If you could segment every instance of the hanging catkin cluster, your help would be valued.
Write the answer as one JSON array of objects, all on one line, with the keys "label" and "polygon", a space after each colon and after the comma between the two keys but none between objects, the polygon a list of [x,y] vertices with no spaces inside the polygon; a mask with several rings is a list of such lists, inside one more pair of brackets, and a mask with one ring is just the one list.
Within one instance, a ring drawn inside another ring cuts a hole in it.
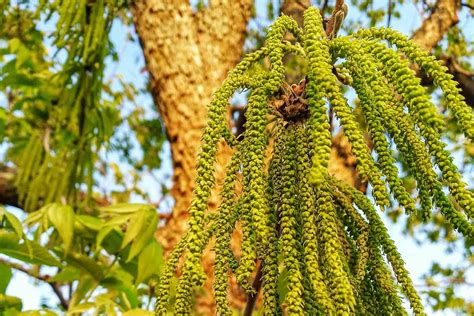
[{"label": "hanging catkin cluster", "polygon": [[[263,315],[278,315],[284,310],[287,315],[407,315],[402,303],[401,293],[406,298],[415,314],[424,315],[422,303],[405,268],[404,263],[378,213],[377,206],[383,209],[394,198],[410,215],[416,211],[427,220],[433,208],[439,209],[457,231],[467,237],[473,237],[474,196],[466,187],[441,138],[445,123],[408,63],[418,63],[444,93],[448,108],[457,120],[466,138],[472,141],[474,137],[474,120],[472,111],[464,102],[455,83],[438,62],[405,37],[390,29],[372,29],[360,31],[350,36],[335,38],[327,37],[319,10],[311,8],[304,13],[304,29],[300,29],[292,18],[283,15],[271,27],[264,47],[246,56],[230,74],[216,93],[209,107],[208,125],[203,133],[193,201],[190,209],[189,230],[170,255],[157,292],[156,314],[164,315],[171,309],[176,316],[190,314],[193,294],[203,281],[202,252],[211,239],[215,235],[215,267],[214,293],[219,315],[233,315],[227,299],[231,274],[249,294],[254,290],[251,285],[257,260],[262,267]],[[346,136],[350,142],[360,176],[371,185],[372,199],[328,174],[331,140],[328,105],[332,107]],[[286,53],[298,54],[307,61],[308,68],[300,110],[287,108],[275,109],[269,102],[283,84],[285,72],[283,58]],[[246,111],[246,127],[242,141],[232,138],[226,122],[228,100],[238,88],[251,90]],[[216,212],[207,212],[211,190],[215,185],[214,169],[217,144],[222,137],[234,150],[221,191],[221,203]],[[342,94],[341,77],[345,84],[353,87],[358,95],[362,112],[366,119],[375,155],[371,153],[353,109]],[[403,186],[391,147],[392,141],[417,182],[418,197],[412,197]],[[231,235],[239,222],[243,235],[239,257],[230,248]],[[271,69],[249,76],[248,69],[261,58],[269,58]],[[284,272],[287,289],[285,297],[279,297],[278,280]],[[297,40],[294,45],[282,40],[286,32],[291,32]],[[178,267],[181,272],[175,290],[170,287]],[[271,116],[277,112],[281,114],[270,124]],[[342,63],[335,70],[334,65],[339,59]],[[398,49],[388,48],[384,41]],[[453,207],[454,200],[462,210]]]},{"label": "hanging catkin cluster", "polygon": [[[16,159],[18,170],[16,182],[22,207],[27,211],[35,211],[39,206],[54,202],[60,202],[76,205],[80,203],[88,203],[91,197],[93,182],[94,162],[97,150],[104,141],[103,132],[106,127],[103,123],[100,103],[103,84],[104,60],[109,50],[108,34],[119,3],[115,0],[100,0],[89,3],[82,0],[57,0],[51,3],[40,1],[38,11],[45,9],[58,13],[54,43],[59,51],[64,50],[67,54],[62,69],[51,78],[51,86],[56,88],[57,95],[52,96],[55,101],[48,110],[48,118],[44,122],[40,122],[32,129],[29,141]],[[85,184],[87,188],[87,199],[82,198],[78,189],[80,184]]]}]

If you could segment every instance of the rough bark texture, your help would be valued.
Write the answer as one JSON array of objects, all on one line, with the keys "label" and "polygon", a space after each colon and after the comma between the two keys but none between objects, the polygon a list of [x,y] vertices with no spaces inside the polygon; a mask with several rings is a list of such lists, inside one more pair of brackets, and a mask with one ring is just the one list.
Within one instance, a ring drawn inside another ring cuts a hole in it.
[{"label": "rough bark texture", "polygon": [[[451,27],[455,25],[459,22],[458,13],[461,7],[461,1],[457,0],[441,0],[437,1],[428,18],[423,21],[421,26],[413,33],[412,39],[421,47],[430,51],[442,40]],[[474,108],[474,78],[473,73],[463,69],[457,64],[456,60],[449,56],[442,56],[441,59],[447,66],[448,70],[459,84],[462,94],[465,98],[467,103]],[[432,80],[420,74],[423,84],[428,85],[432,85]]]},{"label": "rough bark texture", "polygon": [[[246,34],[246,27],[251,14],[251,0],[232,0],[210,1],[206,8],[194,12],[188,1],[168,0],[139,0],[132,3],[134,23],[141,42],[150,78],[150,88],[165,125],[171,148],[173,164],[173,186],[171,192],[176,201],[170,219],[156,234],[166,250],[170,250],[186,229],[187,212],[191,199],[196,166],[197,151],[202,131],[206,123],[207,106],[213,93],[221,84],[230,69],[234,67],[240,59]],[[215,315],[211,288],[213,257],[208,250],[202,261],[208,276],[205,294],[197,298],[196,312],[203,315]],[[221,146],[217,159],[217,179],[221,179],[231,151],[226,146]],[[245,300],[234,283],[232,289],[235,304],[241,308]],[[209,208],[215,208],[218,202],[214,193]]]},{"label": "rough bark texture", "polygon": [[412,39],[421,47],[430,51],[442,39],[449,29],[449,28],[458,23],[459,19],[457,13],[460,6],[460,0],[438,0],[436,3],[429,17],[424,20],[420,28],[414,32]]},{"label": "rough bark texture", "polygon": [[[150,77],[150,87],[161,116],[164,122],[171,147],[173,163],[173,186],[171,192],[176,201],[172,217],[158,235],[165,248],[169,249],[183,233],[185,229],[187,212],[190,202],[196,165],[197,149],[206,120],[206,106],[215,90],[219,87],[228,72],[240,59],[246,32],[246,27],[251,11],[251,0],[230,1],[210,1],[208,7],[194,13],[188,1],[139,0],[132,3],[132,9],[135,27],[140,39]],[[223,148],[219,156],[220,164],[229,156],[228,149]]]}]

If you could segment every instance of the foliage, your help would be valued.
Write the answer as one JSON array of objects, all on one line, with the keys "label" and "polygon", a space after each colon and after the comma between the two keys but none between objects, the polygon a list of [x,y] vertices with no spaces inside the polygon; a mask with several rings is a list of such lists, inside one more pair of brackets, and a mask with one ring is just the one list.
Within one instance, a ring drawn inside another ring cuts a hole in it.
[{"label": "foliage", "polygon": [[[212,235],[216,237],[214,287],[218,314],[232,315],[227,298],[230,273],[250,295],[255,289],[249,284],[258,259],[263,267],[263,314],[273,315],[280,313],[279,295],[283,295],[283,307],[289,315],[334,313],[343,315],[360,314],[407,314],[399,296],[399,288],[415,314],[424,314],[423,306],[400,256],[376,210],[376,205],[383,210],[394,199],[408,215],[426,221],[431,217],[432,207],[438,209],[452,227],[470,241],[473,237],[474,196],[466,187],[441,138],[446,129],[444,120],[409,66],[408,60],[422,67],[444,94],[448,108],[467,139],[474,140],[474,117],[451,77],[441,64],[402,35],[390,29],[373,29],[361,30],[349,36],[334,38],[335,32],[326,35],[319,10],[310,7],[305,13],[304,31],[288,16],[279,17],[267,33],[265,46],[243,58],[242,62],[231,72],[209,106],[208,123],[202,138],[194,195],[190,211],[189,230],[172,253],[158,289],[156,312],[161,316],[168,312],[170,296],[174,303],[173,312],[179,315],[188,314],[192,306],[192,296],[203,280],[200,258]],[[360,192],[329,175],[327,170],[331,144],[327,103],[331,106],[352,146],[360,176],[371,185],[373,201]],[[288,102],[278,109],[269,105],[283,83],[285,72],[283,57],[290,52],[306,59],[308,70],[303,92],[295,85]],[[217,143],[222,138],[235,149],[221,192],[222,201],[216,213],[206,214],[211,190],[215,185],[214,168]],[[241,141],[234,139],[226,124],[227,100],[239,89],[251,89],[246,110],[246,128]],[[370,154],[362,129],[341,91],[341,85],[353,87],[357,93],[376,156]],[[417,197],[412,197],[403,185],[389,141],[394,143],[401,157],[416,181]],[[242,229],[243,237],[238,258],[230,248],[230,237],[238,221]],[[270,69],[249,73],[251,65],[263,58],[268,58]],[[184,261],[176,288],[171,295],[171,283],[181,255]],[[286,291],[282,293],[278,287],[279,275],[286,275]],[[282,40],[288,30],[298,40],[293,44]],[[398,49],[388,47],[380,42],[386,41]],[[275,116],[270,125],[269,116]]]},{"label": "foliage", "polygon": [[[162,248],[153,236],[160,220],[155,207],[147,205],[117,204],[106,208],[110,200],[117,202],[119,193],[127,196],[132,192],[139,192],[138,183],[140,172],[148,172],[161,166],[157,155],[165,139],[159,121],[145,114],[144,106],[136,105],[133,114],[123,118],[124,100],[133,101],[139,93],[134,85],[126,82],[106,69],[106,60],[117,61],[118,55],[109,37],[113,23],[120,17],[125,24],[124,3],[113,1],[94,1],[89,3],[72,1],[42,1],[38,3],[1,1],[0,44],[0,90],[5,101],[0,109],[0,141],[7,150],[4,161],[17,167],[15,182],[19,195],[19,201],[26,215],[0,207],[0,314],[11,315],[35,313],[40,311],[23,312],[21,299],[4,294],[12,276],[12,269],[21,271],[46,284],[65,297],[60,306],[46,306],[45,312],[51,315],[58,311],[79,312],[93,310],[97,313],[144,313],[153,296],[153,290],[161,268]],[[135,183],[121,192],[116,192],[112,198],[97,192],[100,178],[115,175],[115,183],[125,185],[124,172],[114,169],[114,164],[109,162],[106,155],[113,152],[124,152],[122,156],[128,158],[136,143],[144,154],[142,161],[133,161]],[[120,126],[128,125],[129,146],[116,146],[120,141]],[[55,27],[48,35],[47,27]],[[66,298],[66,289],[71,295]],[[144,137],[153,133],[153,137]]]},{"label": "foliage", "polygon": [[[154,286],[161,270],[162,248],[153,237],[158,221],[157,213],[151,206],[136,204],[120,204],[102,208],[95,214],[75,214],[70,206],[58,204],[50,204],[30,214],[22,223],[10,212],[0,208],[0,253],[6,255],[13,260],[0,259],[1,295],[3,295],[10,279],[12,268],[22,271],[37,279],[65,288],[74,287],[74,293],[67,307],[67,312],[79,312],[94,309],[98,312],[104,311],[109,315],[119,311],[123,312],[143,308],[151,300]],[[0,303],[0,311],[9,311],[10,315],[17,315],[21,309],[21,301],[17,298],[5,296]],[[41,274],[41,266],[51,267],[57,270],[52,278]],[[32,234],[37,238],[31,239]]]}]

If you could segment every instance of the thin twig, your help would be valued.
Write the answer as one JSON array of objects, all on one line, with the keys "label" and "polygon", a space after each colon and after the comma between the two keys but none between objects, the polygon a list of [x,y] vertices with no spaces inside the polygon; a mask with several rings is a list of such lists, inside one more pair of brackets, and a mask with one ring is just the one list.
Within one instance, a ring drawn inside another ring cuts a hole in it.
[{"label": "thin twig", "polygon": [[329,37],[334,31],[334,29],[336,21],[336,14],[340,11],[341,11],[344,4],[344,0],[336,0],[336,3],[331,15],[328,20],[327,24],[326,25],[326,35]]},{"label": "thin twig", "polygon": [[474,6],[467,3],[461,3],[461,7],[466,7],[470,9],[470,10],[474,10]]},{"label": "thin twig", "polygon": [[390,27],[392,15],[392,0],[388,0],[388,14],[387,23],[387,27]]},{"label": "thin twig", "polygon": [[325,0],[323,4],[323,6],[322,6],[320,11],[323,17],[324,17],[324,12],[326,9],[328,5],[329,0]]},{"label": "thin twig", "polygon": [[257,262],[257,271],[252,286],[254,290],[254,292],[248,295],[247,303],[244,312],[243,316],[251,316],[255,308],[255,306],[259,292],[261,288],[262,282],[262,274],[263,276],[262,266],[261,262]]},{"label": "thin twig", "polygon": [[41,281],[45,282],[51,287],[53,291],[56,295],[60,302],[60,303],[64,310],[67,310],[69,305],[69,301],[65,298],[61,290],[61,286],[56,282],[49,282],[50,276],[48,275],[39,275],[34,271],[25,267],[20,264],[16,263],[0,258],[0,263],[1,263],[26,274],[29,276]]},{"label": "thin twig", "polygon": [[49,281],[48,283],[58,298],[60,302],[60,303],[64,310],[68,310],[69,305],[69,301],[65,298],[62,292],[59,284],[55,282],[50,283]]}]

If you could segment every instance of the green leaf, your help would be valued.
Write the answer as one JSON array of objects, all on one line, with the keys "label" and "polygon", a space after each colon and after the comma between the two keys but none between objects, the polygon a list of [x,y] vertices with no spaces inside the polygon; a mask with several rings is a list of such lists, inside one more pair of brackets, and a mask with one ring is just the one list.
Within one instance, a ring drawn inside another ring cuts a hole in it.
[{"label": "green leaf", "polygon": [[79,304],[73,307],[68,309],[68,314],[79,313],[85,312],[95,307],[96,307],[96,305],[92,303],[81,303],[83,304]]},{"label": "green leaf", "polygon": [[70,248],[72,242],[74,231],[74,225],[75,215],[73,210],[71,206],[65,205],[55,204],[51,204],[48,210],[48,215],[49,219],[58,232],[64,242],[65,255],[67,254]]},{"label": "green leaf", "polygon": [[[77,253],[71,253],[66,256],[64,260],[69,264],[74,267],[92,276],[95,280],[100,281],[104,276],[103,268],[96,261],[89,257],[83,254]],[[58,250],[54,251],[59,255],[63,255],[62,251]]]},{"label": "green leaf", "polygon": [[43,247],[35,241],[28,241],[30,245],[31,249],[31,256],[29,250],[25,243],[19,244],[19,240],[16,234],[4,232],[0,231],[0,252],[8,256],[22,261],[27,263],[44,265],[61,267],[61,263],[50,253]]},{"label": "green leaf", "polygon": [[126,215],[122,215],[116,216],[110,219],[103,223],[103,225],[104,227],[109,226],[119,226],[126,223],[128,221],[135,215],[131,214],[124,214]]},{"label": "green leaf", "polygon": [[131,261],[135,256],[139,254],[142,250],[150,241],[153,237],[158,223],[158,217],[154,210],[149,212],[144,221],[140,233],[133,241],[127,260],[127,262]]},{"label": "green leaf", "polygon": [[22,88],[26,86],[27,87],[40,87],[41,85],[41,80],[35,77],[26,75],[21,73],[11,73],[7,75],[1,80],[0,81],[0,86],[3,87]]},{"label": "green leaf", "polygon": [[14,308],[20,310],[22,309],[22,303],[21,299],[18,298],[13,296],[9,296],[2,294],[0,294],[0,311],[10,308]]},{"label": "green leaf", "polygon": [[2,213],[13,228],[20,239],[23,235],[23,230],[21,222],[11,213],[2,207],[0,207],[0,219],[2,215]]},{"label": "green leaf", "polygon": [[[3,208],[0,208],[0,218],[5,215],[5,217],[12,227],[16,233],[19,238],[25,237],[24,233],[23,232],[23,228],[21,223],[14,215]],[[26,247],[27,247],[29,256],[32,257],[33,255],[33,250],[30,243],[28,239],[24,238],[24,240]]]},{"label": "green leaf", "polygon": [[6,289],[10,281],[12,276],[12,272],[10,267],[6,265],[2,264],[0,264],[0,294],[4,294],[6,293]]},{"label": "green leaf", "polygon": [[280,304],[282,304],[284,301],[288,292],[288,271],[285,267],[284,269],[280,274],[278,278],[278,284],[277,286],[280,300]]},{"label": "green leaf", "polygon": [[118,203],[120,204],[116,204],[100,208],[99,210],[102,212],[111,213],[119,213],[126,214],[135,213],[142,210],[146,210],[152,208],[153,210],[153,207],[149,205],[145,204],[138,204]]},{"label": "green leaf", "polygon": [[90,290],[95,286],[96,282],[90,275],[86,274],[84,274],[79,280],[76,290],[75,290],[70,302],[70,309],[71,309],[75,306],[81,302],[81,301],[89,291]]},{"label": "green leaf", "polygon": [[115,229],[115,227],[111,226],[106,226],[102,228],[101,228],[98,233],[96,237],[96,247],[99,248],[102,244],[103,240],[109,235],[109,233]]},{"label": "green leaf", "polygon": [[79,222],[84,226],[89,229],[93,231],[99,231],[101,227],[102,223],[101,223],[100,219],[97,218],[92,216],[86,215],[76,215],[75,217],[77,222]]},{"label": "green leaf", "polygon": [[132,276],[123,270],[118,265],[111,273],[112,276],[106,278],[102,280],[101,285],[105,288],[121,292],[126,296],[121,299],[122,306],[126,309],[139,307],[139,301],[136,289],[132,284]]},{"label": "green leaf", "polygon": [[41,222],[43,217],[45,214],[45,208],[42,208],[34,212],[30,213],[24,221],[25,224],[28,225],[32,225]]},{"label": "green leaf", "polygon": [[80,270],[74,267],[70,266],[67,266],[57,274],[47,280],[50,282],[62,282],[66,283],[67,282],[72,282],[80,278]]},{"label": "green leaf", "polygon": [[8,41],[8,47],[12,53],[16,53],[16,52],[20,46],[22,46],[21,40],[18,38],[13,38]]},{"label": "green leaf", "polygon": [[128,311],[127,311],[122,314],[124,316],[150,316],[154,315],[154,313],[146,310],[140,309],[133,309]]},{"label": "green leaf", "polygon": [[58,316],[58,314],[50,310],[46,309],[43,309],[39,310],[30,310],[19,313],[17,316]]},{"label": "green leaf", "polygon": [[164,265],[163,250],[160,244],[153,238],[150,243],[146,246],[140,254],[138,258],[138,274],[135,283],[137,285],[140,283],[145,282],[153,275],[159,276],[162,266]]},{"label": "green leaf", "polygon": [[145,227],[150,224],[149,223],[154,215],[155,217],[154,211],[142,210],[134,214],[131,218],[126,231],[124,238],[122,242],[121,249],[123,249],[137,237],[139,233],[143,231]]}]

